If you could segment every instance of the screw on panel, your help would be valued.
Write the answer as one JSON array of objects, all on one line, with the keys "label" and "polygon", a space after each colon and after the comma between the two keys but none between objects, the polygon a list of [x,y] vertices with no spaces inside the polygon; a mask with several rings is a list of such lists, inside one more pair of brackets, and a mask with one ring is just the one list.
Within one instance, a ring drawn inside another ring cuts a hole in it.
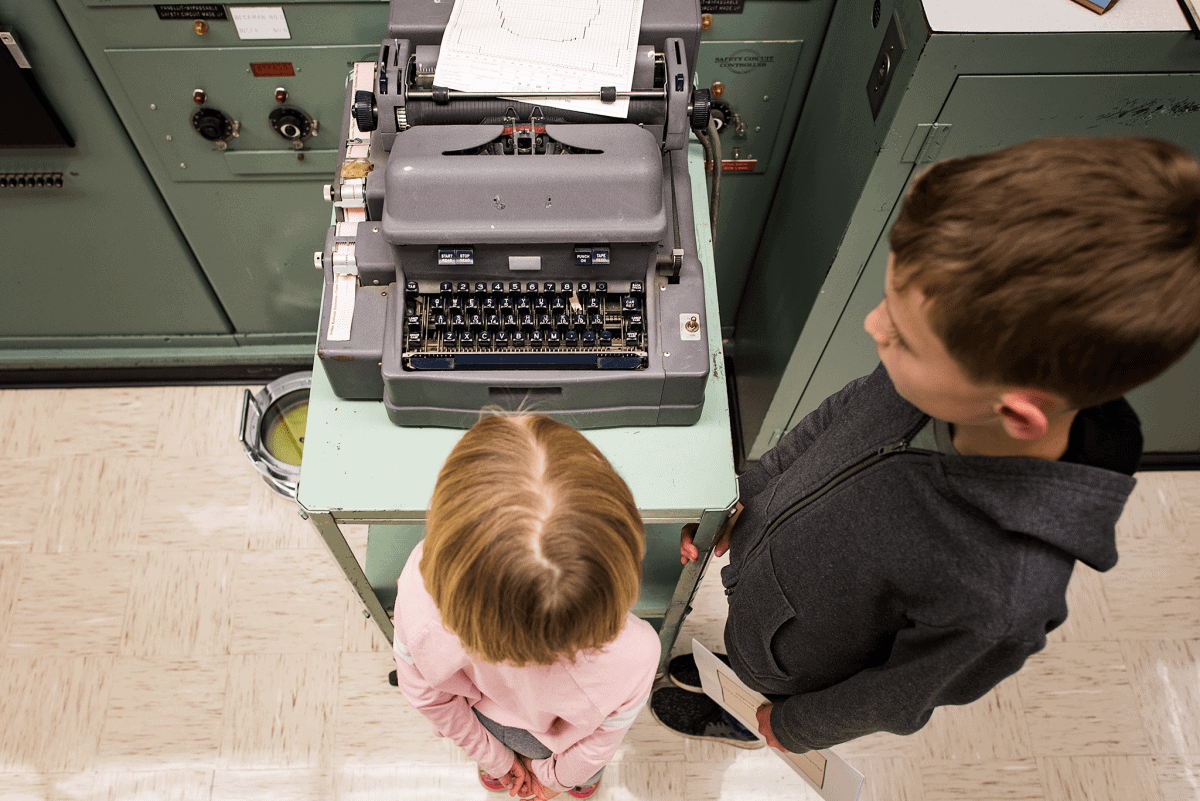
[{"label": "screw on panel", "polygon": [[193,24],[193,29],[196,34],[201,36],[205,35],[208,30],[208,23],[201,19],[196,19]]}]

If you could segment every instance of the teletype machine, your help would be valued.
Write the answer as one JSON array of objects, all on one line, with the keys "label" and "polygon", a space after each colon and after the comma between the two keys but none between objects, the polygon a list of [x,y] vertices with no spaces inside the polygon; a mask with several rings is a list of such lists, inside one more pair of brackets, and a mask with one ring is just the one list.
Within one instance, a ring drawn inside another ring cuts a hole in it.
[{"label": "teletype machine", "polygon": [[[391,0],[388,34],[374,63],[356,63],[348,86],[338,174],[326,191],[336,210],[324,249],[314,256],[325,282],[317,355],[335,393],[344,399],[381,399],[391,422],[405,426],[469,427],[488,404],[551,414],[579,428],[692,424],[699,420],[710,363],[702,274],[697,255],[687,158],[688,134],[709,124],[709,92],[693,89],[693,64],[701,33],[697,0],[648,0],[631,4],[631,79],[610,81],[604,65],[579,70],[601,84],[571,91],[541,88],[538,77],[515,80],[505,72],[506,47],[535,59],[545,52],[609,54],[608,45],[597,45],[605,3],[550,5],[550,15],[529,13],[530,0],[430,2]],[[498,16],[498,31],[478,40],[454,25],[476,5]],[[463,91],[462,61],[452,87],[438,84],[443,70],[452,75],[449,52],[479,54],[466,65],[485,86]]]}]

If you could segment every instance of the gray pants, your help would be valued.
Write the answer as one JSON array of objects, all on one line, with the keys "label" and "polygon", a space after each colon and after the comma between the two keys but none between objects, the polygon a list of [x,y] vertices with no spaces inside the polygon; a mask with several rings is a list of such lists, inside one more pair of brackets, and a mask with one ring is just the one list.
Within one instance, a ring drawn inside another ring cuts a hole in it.
[{"label": "gray pants", "polygon": [[[548,759],[553,752],[526,730],[504,726],[483,715],[473,708],[472,709],[475,715],[486,729],[502,743],[520,755],[532,759]],[[598,783],[604,771],[603,766],[597,773],[579,787],[591,787]]]}]

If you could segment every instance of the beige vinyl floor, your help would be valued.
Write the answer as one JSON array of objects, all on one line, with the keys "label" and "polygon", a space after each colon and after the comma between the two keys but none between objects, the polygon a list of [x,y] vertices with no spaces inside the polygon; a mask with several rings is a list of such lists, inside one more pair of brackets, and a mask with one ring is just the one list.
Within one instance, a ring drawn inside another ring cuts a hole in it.
[{"label": "beige vinyl floor", "polygon": [[[493,799],[477,782],[473,766],[456,747],[434,737],[429,726],[386,682],[391,654],[314,530],[263,484],[240,450],[235,429],[242,387],[1,391],[0,412],[0,799],[294,800]],[[908,738],[879,733],[834,749],[866,776],[863,801],[1066,801],[1180,801],[1200,798],[1200,473],[1143,473],[1119,527],[1121,563],[1105,576],[1079,567],[1070,592],[1071,618],[1021,671],[971,706],[939,709],[926,729]],[[633,725],[596,799],[817,799],[772,753],[684,740],[660,727],[645,710]],[[713,566],[679,641],[721,646],[722,597]],[[349,531],[361,551],[366,531]]]}]

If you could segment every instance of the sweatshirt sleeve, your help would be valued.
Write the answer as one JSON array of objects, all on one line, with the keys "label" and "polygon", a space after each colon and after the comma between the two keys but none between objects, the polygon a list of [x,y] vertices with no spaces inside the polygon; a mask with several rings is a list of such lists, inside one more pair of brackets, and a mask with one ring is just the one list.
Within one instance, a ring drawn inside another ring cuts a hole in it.
[{"label": "sweatshirt sleeve", "polygon": [[653,670],[648,681],[637,690],[637,695],[628,699],[618,706],[593,733],[575,743],[562,752],[543,760],[535,760],[531,763],[538,780],[549,789],[562,792],[585,782],[611,761],[631,725],[649,698],[653,677]]},{"label": "sweatshirt sleeve", "polygon": [[803,453],[832,423],[839,412],[872,376],[865,376],[851,382],[841,390],[825,399],[819,407],[807,415],[786,434],[751,467],[738,477],[739,494],[743,501],[752,498],[764,489],[773,478],[781,473],[797,460]]},{"label": "sweatshirt sleeve", "polygon": [[397,670],[398,687],[410,704],[430,720],[437,736],[447,737],[465,750],[469,756],[494,777],[503,776],[512,768],[514,753],[501,743],[486,730],[472,711],[466,695],[473,694],[473,700],[478,700],[479,694],[467,676],[460,671],[451,682],[453,691],[436,688],[428,682],[416,663],[401,626],[396,626],[393,649]]},{"label": "sweatshirt sleeve", "polygon": [[791,696],[775,704],[771,712],[771,728],[784,749],[796,753],[825,748],[880,730],[903,735],[914,733],[927,722],[936,706],[971,703],[1020,668],[1028,656],[1044,647],[1044,641],[1037,643],[1012,638],[992,639],[967,629],[925,626],[919,623],[898,633],[887,661],[822,690]]}]

